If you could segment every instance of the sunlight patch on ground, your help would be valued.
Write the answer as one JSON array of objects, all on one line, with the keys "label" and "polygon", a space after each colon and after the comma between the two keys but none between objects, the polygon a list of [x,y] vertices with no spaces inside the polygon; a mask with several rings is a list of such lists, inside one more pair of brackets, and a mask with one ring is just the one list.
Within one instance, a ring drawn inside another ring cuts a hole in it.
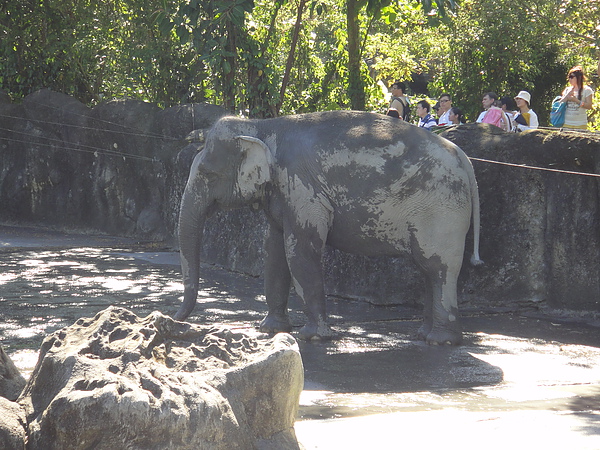
[{"label": "sunlight patch on ground", "polygon": [[[541,385],[550,383],[558,377],[565,383],[600,382],[600,348],[579,345],[559,344],[552,342],[530,339],[511,337],[500,335],[486,335],[479,333],[478,351],[469,352],[472,356],[494,366],[500,367],[504,374],[504,383],[518,382],[522,385]],[[573,360],[578,360],[577,364],[573,364]]]},{"label": "sunlight patch on ground", "polygon": [[44,263],[50,267],[57,266],[80,267],[82,265],[78,262],[74,261],[70,261],[66,260],[68,261],[47,261]]},{"label": "sunlight patch on ground", "polygon": [[18,278],[19,275],[15,273],[4,273],[0,274],[0,285],[5,283],[13,281]]},{"label": "sunlight patch on ground", "polygon": [[448,409],[437,411],[401,412],[390,414],[380,414],[363,417],[297,422],[295,428],[298,439],[306,450],[389,448],[456,448],[472,449],[483,448],[487,450],[526,449],[565,450],[563,449],[598,450],[597,435],[582,432],[587,426],[586,417],[572,416],[565,416],[559,412],[547,411],[474,412]]},{"label": "sunlight patch on ground", "polygon": [[34,369],[38,359],[39,355],[39,351],[30,349],[25,349],[23,350],[18,350],[14,352],[9,355],[11,359],[23,377],[27,380],[30,376]]}]

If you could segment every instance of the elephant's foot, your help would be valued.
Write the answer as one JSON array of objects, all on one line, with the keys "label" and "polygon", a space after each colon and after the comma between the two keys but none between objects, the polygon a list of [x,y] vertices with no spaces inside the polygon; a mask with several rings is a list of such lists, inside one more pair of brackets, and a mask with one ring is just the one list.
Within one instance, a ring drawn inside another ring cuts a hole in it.
[{"label": "elephant's foot", "polygon": [[273,314],[269,313],[261,322],[259,326],[259,330],[264,333],[268,333],[291,332],[292,327],[287,316],[280,316]]},{"label": "elephant's foot", "polygon": [[303,340],[321,340],[332,339],[335,335],[334,331],[325,323],[323,322],[321,323],[309,323],[300,329],[298,333],[298,337]]},{"label": "elephant's foot", "polygon": [[417,333],[417,339],[421,340],[426,341],[428,336],[432,329],[432,327],[431,323],[427,324],[423,323],[419,329]]},{"label": "elephant's foot", "polygon": [[425,339],[426,343],[432,345],[459,345],[462,341],[462,333],[459,331],[446,328],[440,328],[434,327],[427,335]]}]

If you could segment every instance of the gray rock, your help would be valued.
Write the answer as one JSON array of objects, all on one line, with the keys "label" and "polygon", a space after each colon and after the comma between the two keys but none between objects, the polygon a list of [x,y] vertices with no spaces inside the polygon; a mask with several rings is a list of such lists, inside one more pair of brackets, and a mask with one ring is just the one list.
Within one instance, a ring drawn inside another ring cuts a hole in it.
[{"label": "gray rock", "polygon": [[0,396],[12,401],[16,400],[26,384],[26,381],[12,361],[5,352],[1,346],[0,349]]},{"label": "gray rock", "polygon": [[[227,112],[222,107],[205,104],[181,105],[163,110],[155,104],[130,99],[106,101],[91,109],[69,96],[46,89],[28,95],[19,105],[0,100],[0,114],[4,117],[0,140],[0,198],[3,220],[37,222],[48,225],[97,230],[115,234],[162,240],[175,234],[180,198],[190,165],[181,168],[176,164],[178,154],[187,142],[186,137],[193,131],[196,142],[201,136],[201,130],[208,127]],[[139,218],[146,208],[159,206],[161,223],[149,223],[146,217]]]},{"label": "gray rock", "polygon": [[293,428],[303,384],[303,368],[297,344],[289,334],[280,334],[270,338],[255,332],[180,323],[156,312],[143,319],[124,309],[112,307],[99,313],[92,319],[80,319],[75,324],[49,336],[42,345],[40,359],[19,401],[26,409],[29,425],[29,449],[74,449],[79,448],[126,449],[295,449],[299,448]]},{"label": "gray rock", "polygon": [[27,430],[25,418],[25,410],[18,404],[10,401],[0,396],[0,448],[9,450],[25,449],[27,441]]}]

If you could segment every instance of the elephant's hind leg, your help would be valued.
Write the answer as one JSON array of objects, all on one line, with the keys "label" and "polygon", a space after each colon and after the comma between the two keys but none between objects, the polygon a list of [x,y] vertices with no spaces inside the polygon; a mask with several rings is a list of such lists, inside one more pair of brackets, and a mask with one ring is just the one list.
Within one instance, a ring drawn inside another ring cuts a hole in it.
[{"label": "elephant's hind leg", "polygon": [[455,253],[462,256],[462,252],[444,251],[440,249],[441,256],[434,251],[426,258],[421,250],[415,252],[413,248],[413,257],[415,261],[424,272],[427,278],[428,284],[424,307],[424,322],[419,331],[419,338],[424,339],[427,343],[435,345],[459,345],[462,340],[462,329],[460,324],[457,301],[457,279],[462,263],[462,258],[451,256]]},{"label": "elephant's hind leg", "polygon": [[268,307],[268,314],[262,321],[260,325],[260,331],[267,333],[290,332],[292,329],[289,319],[287,307],[291,284],[291,277],[285,254],[282,231],[270,225],[266,240],[265,279],[265,294]]},{"label": "elephant's hind leg", "polygon": [[423,324],[419,330],[418,337],[429,344],[436,345],[457,345],[461,343],[462,339],[462,329],[460,324],[459,315],[457,304],[457,295],[456,291],[457,287],[456,278],[453,274],[445,273],[442,271],[432,269],[427,273],[428,283],[432,286],[427,289],[427,297],[425,298],[424,313],[424,320]]},{"label": "elephant's hind leg", "polygon": [[432,317],[433,318],[431,331],[426,335],[426,343],[436,345],[459,345],[462,341],[462,329],[460,322],[457,301],[457,275],[446,273],[444,278],[441,276],[433,282]]}]

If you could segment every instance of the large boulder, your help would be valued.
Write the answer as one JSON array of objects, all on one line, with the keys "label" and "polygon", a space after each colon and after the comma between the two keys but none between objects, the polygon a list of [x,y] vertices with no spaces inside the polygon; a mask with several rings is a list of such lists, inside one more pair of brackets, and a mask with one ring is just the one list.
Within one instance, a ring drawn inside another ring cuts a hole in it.
[{"label": "large boulder", "polygon": [[25,449],[27,438],[27,431],[25,413],[24,409],[18,404],[10,401],[0,396],[0,449],[14,450]]},{"label": "large boulder", "polygon": [[57,332],[45,339],[37,365],[19,400],[27,412],[30,449],[73,449],[84,448],[107,449],[299,449],[293,428],[303,384],[303,368],[297,344],[289,334],[279,334],[271,338],[253,331],[242,331],[177,322],[157,312],[141,319],[128,310],[112,307],[98,313],[93,319],[80,319],[73,325]]},{"label": "large boulder", "polygon": [[9,400],[16,400],[26,384],[26,381],[2,347],[0,347],[0,397],[3,397]]}]

